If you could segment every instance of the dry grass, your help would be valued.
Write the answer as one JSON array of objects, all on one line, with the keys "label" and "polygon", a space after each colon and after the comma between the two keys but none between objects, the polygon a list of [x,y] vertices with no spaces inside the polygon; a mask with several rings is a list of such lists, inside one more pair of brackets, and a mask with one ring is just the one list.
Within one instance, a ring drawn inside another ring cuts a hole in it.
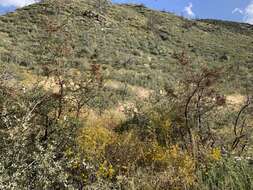
[{"label": "dry grass", "polygon": [[227,102],[227,103],[234,106],[238,105],[242,105],[246,100],[246,97],[240,94],[233,94],[226,96]]}]

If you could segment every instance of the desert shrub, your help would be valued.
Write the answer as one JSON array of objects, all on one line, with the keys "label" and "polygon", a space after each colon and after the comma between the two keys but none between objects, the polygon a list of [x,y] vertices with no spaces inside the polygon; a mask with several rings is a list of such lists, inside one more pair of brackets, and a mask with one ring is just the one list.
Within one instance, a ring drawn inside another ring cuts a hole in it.
[{"label": "desert shrub", "polygon": [[148,148],[145,155],[146,160],[148,157],[151,162],[152,167],[152,171],[160,176],[160,189],[188,189],[196,185],[196,173],[195,175],[196,167],[196,162],[194,158],[187,152],[182,150],[178,145],[174,145],[169,148],[164,148],[158,145],[158,146],[154,144],[151,149]]},{"label": "desert shrub", "polygon": [[139,141],[138,137],[133,133],[130,132],[125,134],[120,135],[116,141],[106,147],[105,157],[115,168],[118,173],[129,174],[127,173],[132,172],[136,169],[138,161],[142,158],[142,149],[143,147],[141,141]]},{"label": "desert shrub", "polygon": [[[0,187],[2,189],[54,189],[58,187],[65,189],[64,181],[68,179],[67,178],[65,170],[67,161],[63,154],[66,146],[72,146],[75,133],[72,133],[78,125],[77,122],[66,116],[64,121],[62,120],[55,120],[52,113],[54,109],[53,102],[50,101],[50,96],[45,96],[44,91],[39,88],[32,88],[31,90],[27,89],[26,92],[22,91],[12,91],[12,93],[5,97],[5,101],[8,105],[8,109],[4,109],[7,107],[0,102],[1,112],[4,111],[7,115],[1,115],[1,118],[3,126],[6,130],[12,130],[13,132],[9,134],[0,132],[1,137],[6,146],[1,148],[1,160],[5,160],[0,165],[1,180]],[[5,87],[5,93],[8,93],[8,89]],[[11,117],[8,116],[10,113]]]},{"label": "desert shrub", "polygon": [[[133,116],[128,118],[127,120],[116,128],[116,132],[122,132],[132,130],[136,131],[140,140],[144,141],[153,140],[157,141],[160,146],[168,147],[176,143],[180,143],[180,135],[179,129],[181,126],[181,120],[180,115],[176,114],[181,111],[180,107],[176,107],[179,105],[172,105],[174,103],[162,102],[163,106],[159,104],[154,106],[140,105],[142,110],[133,114]],[[164,108],[165,104],[167,106],[168,103],[171,108]]]},{"label": "desert shrub", "polygon": [[114,137],[115,139],[113,132],[106,128],[99,126],[92,126],[88,127],[85,127],[81,129],[80,128],[79,136],[77,139],[77,143],[79,147],[81,152],[83,152],[88,159],[95,159],[93,158],[102,159],[103,157],[106,146],[112,142],[113,142]]},{"label": "desert shrub", "polygon": [[[164,146],[164,144],[160,143],[156,136],[162,134],[163,132],[156,133],[155,129],[153,138],[141,138],[140,131],[132,129],[118,134],[101,125],[96,125],[84,127],[79,131],[79,137],[77,138],[78,152],[76,155],[69,150],[67,154],[77,157],[77,160],[72,167],[81,169],[82,161],[81,155],[83,155],[83,160],[86,160],[93,165],[93,170],[89,172],[95,173],[96,177],[96,183],[101,177],[105,180],[110,180],[117,181],[117,177],[124,176],[130,176],[134,178],[138,170],[143,171],[148,169],[154,173],[162,173],[170,178],[170,187],[180,187],[181,182],[188,187],[192,186],[195,181],[195,162],[191,155],[176,145],[172,146]],[[170,128],[170,123],[167,121],[159,124],[162,126],[157,126],[157,128],[161,127],[161,130],[167,130],[166,127]],[[84,175],[88,176],[91,175],[87,173]]]},{"label": "desert shrub", "polygon": [[166,173],[170,178],[171,187],[176,187],[182,184],[189,186],[189,187],[193,185],[196,179],[195,172],[195,162],[191,155],[184,151],[179,148],[179,146],[175,145],[169,148],[162,147],[155,139],[146,142],[142,141],[138,138],[138,134],[132,131],[121,135],[115,142],[107,147],[105,156],[107,160],[111,163],[118,175],[136,176],[136,171],[140,170],[144,171],[148,168],[155,173]]},{"label": "desert shrub", "polygon": [[161,113],[154,110],[148,113],[151,121],[151,124],[155,131],[155,134],[156,138],[160,145],[166,146],[170,144],[171,142],[171,138],[173,130],[172,127],[172,122],[168,115],[165,113],[167,112]]}]

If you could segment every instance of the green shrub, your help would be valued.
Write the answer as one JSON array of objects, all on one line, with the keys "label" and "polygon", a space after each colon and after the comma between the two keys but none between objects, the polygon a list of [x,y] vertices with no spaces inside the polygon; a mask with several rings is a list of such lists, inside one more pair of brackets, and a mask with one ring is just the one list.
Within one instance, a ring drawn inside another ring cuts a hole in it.
[{"label": "green shrub", "polygon": [[240,160],[236,161],[235,159],[231,158],[226,158],[228,159],[223,159],[217,162],[213,162],[209,163],[203,167],[199,168],[198,173],[198,189],[203,190],[228,190],[226,189],[235,190],[249,190],[253,188],[253,172],[251,167],[252,166],[248,164],[248,162],[244,160]]}]

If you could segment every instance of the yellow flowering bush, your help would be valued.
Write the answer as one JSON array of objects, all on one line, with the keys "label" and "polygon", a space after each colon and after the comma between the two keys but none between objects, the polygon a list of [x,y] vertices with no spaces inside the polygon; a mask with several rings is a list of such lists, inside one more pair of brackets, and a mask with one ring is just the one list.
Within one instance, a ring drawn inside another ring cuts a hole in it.
[{"label": "yellow flowering bush", "polygon": [[218,148],[213,148],[211,151],[210,155],[211,159],[217,161],[221,160],[221,150]]},{"label": "yellow flowering bush", "polygon": [[[181,188],[178,184],[183,184],[188,187],[192,186],[196,180],[196,163],[193,157],[177,145],[170,145],[166,143],[164,144],[157,138],[151,138],[147,140],[141,140],[138,130],[127,131],[126,133],[117,134],[108,128],[100,125],[95,125],[91,126],[81,128],[78,137],[76,141],[79,148],[77,156],[78,154],[83,155],[90,161],[97,163],[95,171],[98,178],[109,179],[113,179],[119,175],[131,176],[137,168],[139,169],[152,168],[157,172],[163,173],[171,183],[172,187]],[[152,121],[159,123],[156,127],[156,135],[160,135],[164,139],[169,138],[171,127],[171,123],[169,119],[164,120],[159,120],[159,116],[154,115],[154,120]],[[73,150],[67,149],[65,153],[66,156],[73,156]],[[73,164],[73,168],[78,168],[78,162]],[[218,159],[217,151],[213,151],[213,153]],[[87,179],[88,174],[83,175],[83,179]]]},{"label": "yellow flowering bush", "polygon": [[190,186],[191,185],[193,185],[196,179],[195,173],[196,169],[196,164],[194,158],[186,152],[180,149],[178,145],[175,145],[171,147],[170,152],[170,162],[172,169],[173,167],[174,175],[174,182],[175,184],[179,184],[183,183]]},{"label": "yellow flowering bush", "polygon": [[105,157],[114,167],[117,172],[120,172],[127,173],[133,168],[136,166],[138,161],[143,157],[143,153],[142,149],[143,145],[141,141],[137,138],[137,135],[132,132],[128,132],[130,133],[119,135],[115,141],[111,144],[106,147],[105,156]]},{"label": "yellow flowering bush", "polygon": [[143,145],[142,152],[143,150],[143,161],[146,166],[150,166],[152,165],[155,170],[158,171],[164,171],[168,168],[169,162],[169,152],[166,148],[161,146],[155,141],[151,142],[148,142],[144,144]]},{"label": "yellow flowering bush", "polygon": [[104,151],[106,146],[112,143],[115,137],[114,133],[110,130],[104,127],[96,126],[92,126],[94,127],[85,127],[80,130],[80,133],[78,138],[77,139],[77,143],[81,151],[82,152],[86,155],[88,159],[99,158],[103,157]]}]

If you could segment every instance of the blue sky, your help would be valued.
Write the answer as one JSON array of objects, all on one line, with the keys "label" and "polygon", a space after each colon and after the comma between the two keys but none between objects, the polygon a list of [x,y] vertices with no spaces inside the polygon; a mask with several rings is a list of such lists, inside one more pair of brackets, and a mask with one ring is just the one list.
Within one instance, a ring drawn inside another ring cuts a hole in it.
[{"label": "blue sky", "polygon": [[[1,6],[0,4],[0,14],[3,14],[7,12],[15,10],[15,6]],[[1,0],[0,1],[1,3]]]},{"label": "blue sky", "polygon": [[[151,8],[161,10],[166,10],[190,18],[209,18],[245,22],[253,24],[253,0],[113,0],[113,2],[118,3],[141,3]],[[36,0],[0,0],[0,14],[13,10],[17,7],[21,7],[34,2]]]}]

